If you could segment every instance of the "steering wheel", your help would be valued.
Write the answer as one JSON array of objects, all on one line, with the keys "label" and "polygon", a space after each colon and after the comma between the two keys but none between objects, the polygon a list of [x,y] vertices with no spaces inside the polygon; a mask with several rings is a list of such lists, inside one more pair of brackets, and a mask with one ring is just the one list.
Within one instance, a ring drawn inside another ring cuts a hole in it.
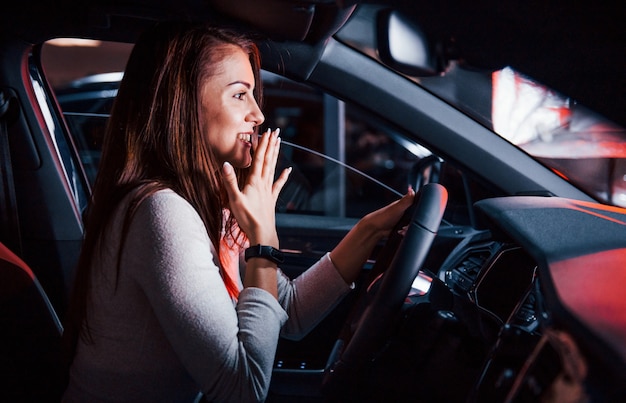
[{"label": "steering wheel", "polygon": [[[412,284],[425,260],[439,227],[447,202],[447,191],[441,184],[430,183],[423,186],[415,197],[415,201],[395,227],[379,254],[376,264],[371,273],[378,278],[367,289],[376,288],[375,293],[371,299],[369,295],[362,295],[357,302],[355,308],[334,348],[325,370],[321,390],[326,394],[334,394],[350,385],[350,380],[355,378],[354,372],[372,358],[396,316],[409,292]],[[397,231],[406,225],[407,229],[403,237]],[[385,271],[383,265],[388,267]]]}]

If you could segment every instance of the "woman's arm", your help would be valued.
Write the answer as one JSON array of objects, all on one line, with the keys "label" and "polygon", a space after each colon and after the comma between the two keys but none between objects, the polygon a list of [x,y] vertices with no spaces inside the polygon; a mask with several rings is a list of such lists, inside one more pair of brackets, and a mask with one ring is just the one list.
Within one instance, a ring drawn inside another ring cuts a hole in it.
[{"label": "woman's arm", "polygon": [[[275,209],[277,198],[289,175],[290,169],[284,170],[274,183],[274,174],[280,146],[279,130],[272,132],[268,130],[261,137],[255,151],[249,178],[240,192],[233,166],[226,162],[223,167],[224,183],[229,197],[230,209],[236,219],[239,226],[246,235],[251,245],[261,244],[279,248],[279,243],[275,223]],[[276,264],[264,258],[255,257],[247,261],[244,279],[244,287],[255,287],[264,289],[277,298],[277,285]]]},{"label": "woman's arm", "polygon": [[373,249],[382,238],[388,235],[391,230],[401,217],[404,212],[413,202],[415,193],[413,189],[409,188],[406,195],[400,199],[386,206],[367,215],[361,219],[330,253],[330,257],[335,266],[345,281],[349,284],[356,280],[365,262],[370,256]]},{"label": "woman's arm", "polygon": [[289,319],[281,331],[283,336],[292,339],[299,339],[308,333],[351,289],[349,285],[355,281],[361,270],[365,261],[369,258],[374,247],[381,238],[387,235],[413,201],[415,194],[410,188],[406,195],[401,199],[364,217],[344,238],[331,252],[323,257],[313,266],[291,281],[279,273],[279,301],[289,315]]}]

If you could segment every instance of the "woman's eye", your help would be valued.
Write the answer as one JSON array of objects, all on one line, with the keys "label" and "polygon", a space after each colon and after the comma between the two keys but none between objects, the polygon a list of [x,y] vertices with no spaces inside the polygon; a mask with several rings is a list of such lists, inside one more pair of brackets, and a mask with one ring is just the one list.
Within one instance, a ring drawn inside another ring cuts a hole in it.
[{"label": "woman's eye", "polygon": [[245,96],[245,92],[240,92],[242,93],[237,93],[235,96],[236,99],[243,99]]}]

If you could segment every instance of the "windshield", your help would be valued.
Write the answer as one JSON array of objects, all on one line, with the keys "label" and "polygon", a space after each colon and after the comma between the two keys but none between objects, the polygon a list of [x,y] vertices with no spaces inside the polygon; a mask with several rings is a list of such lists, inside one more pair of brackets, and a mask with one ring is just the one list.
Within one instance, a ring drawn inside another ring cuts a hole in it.
[{"label": "windshield", "polygon": [[[453,62],[442,76],[409,78],[468,115],[548,167],[556,173],[603,203],[626,207],[626,129],[589,110],[575,100],[565,96],[508,67],[495,71],[484,71]],[[374,29],[375,12],[367,11],[350,21],[337,33],[337,39],[378,60],[375,41],[372,36],[362,35],[364,24],[372,23],[371,33]]]},{"label": "windshield", "polygon": [[448,76],[420,79],[422,85],[462,110],[566,179],[603,202],[626,207],[626,130],[584,107],[572,99],[564,96],[508,67],[494,72],[483,72],[465,69],[461,66],[453,65]]}]

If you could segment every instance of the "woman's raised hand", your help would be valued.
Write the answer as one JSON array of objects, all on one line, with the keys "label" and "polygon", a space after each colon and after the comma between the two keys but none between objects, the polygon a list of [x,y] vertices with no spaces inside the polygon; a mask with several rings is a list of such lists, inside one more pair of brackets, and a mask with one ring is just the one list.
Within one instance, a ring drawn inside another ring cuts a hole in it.
[{"label": "woman's raised hand", "polygon": [[246,183],[240,191],[234,170],[230,163],[226,162],[223,167],[224,183],[229,199],[230,208],[236,219],[239,226],[247,236],[251,244],[262,244],[278,247],[278,239],[275,224],[275,208],[278,196],[286,182],[291,171],[290,167],[285,169],[275,182],[274,178],[280,147],[279,128],[272,132],[268,129],[260,138],[255,149],[250,174]]}]

